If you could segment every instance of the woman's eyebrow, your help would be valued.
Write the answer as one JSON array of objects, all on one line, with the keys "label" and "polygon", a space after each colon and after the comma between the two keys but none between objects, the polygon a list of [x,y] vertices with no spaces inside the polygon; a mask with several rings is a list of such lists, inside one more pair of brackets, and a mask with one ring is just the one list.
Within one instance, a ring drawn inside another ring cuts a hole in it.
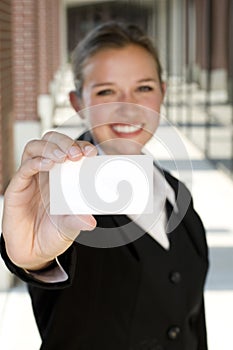
[{"label": "woman's eyebrow", "polygon": [[[116,84],[112,82],[102,82],[100,83],[94,83],[91,87],[92,89],[101,87],[106,86],[113,86]],[[135,82],[138,83],[145,83],[150,82],[155,83],[159,82],[155,79],[151,78],[145,78],[141,79]]]},{"label": "woman's eyebrow", "polygon": [[136,82],[138,83],[153,82],[157,83],[157,80],[152,78],[144,78],[146,79],[141,79]]},{"label": "woman's eyebrow", "polygon": [[92,85],[91,88],[93,88],[105,86],[107,85],[108,87],[110,85],[111,86],[115,84],[111,82],[104,82],[102,83],[97,83]]}]

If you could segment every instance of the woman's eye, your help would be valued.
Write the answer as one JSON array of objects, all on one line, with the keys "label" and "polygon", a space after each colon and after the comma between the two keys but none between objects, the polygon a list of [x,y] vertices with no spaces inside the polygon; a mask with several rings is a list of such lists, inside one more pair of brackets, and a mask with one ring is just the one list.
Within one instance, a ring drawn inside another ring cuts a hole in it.
[{"label": "woman's eye", "polygon": [[113,90],[109,89],[103,89],[105,90],[101,90],[97,92],[97,96],[105,96],[110,95],[114,93]]},{"label": "woman's eye", "polygon": [[140,86],[139,85],[138,90],[142,92],[152,91],[153,89],[153,87],[145,85],[146,86],[142,85],[144,86]]}]

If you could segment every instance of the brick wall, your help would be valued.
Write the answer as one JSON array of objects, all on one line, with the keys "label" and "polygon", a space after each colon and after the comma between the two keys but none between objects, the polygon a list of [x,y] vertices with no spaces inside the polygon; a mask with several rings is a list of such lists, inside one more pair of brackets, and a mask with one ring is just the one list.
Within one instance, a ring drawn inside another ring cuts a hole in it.
[{"label": "brick wall", "polygon": [[38,94],[45,94],[49,93],[49,83],[53,78],[55,72],[58,68],[60,63],[59,46],[60,37],[59,28],[59,13],[58,9],[60,5],[60,0],[13,0],[13,34],[14,42],[13,46],[14,70],[14,80],[15,84],[14,93],[14,115],[17,120],[38,120],[37,109],[37,98]]},{"label": "brick wall", "polygon": [[0,3],[0,193],[2,195],[13,173],[14,168],[13,139],[13,131],[14,121],[20,122],[27,121],[39,121],[37,113],[37,98],[39,94],[49,93],[49,84],[60,64],[60,32],[59,21],[61,0],[1,0]]},{"label": "brick wall", "polygon": [[37,120],[37,73],[38,69],[37,50],[37,0],[13,0],[12,3],[13,31],[13,68],[14,90],[13,99],[14,97],[14,114],[15,120]]},{"label": "brick wall", "polygon": [[53,0],[52,9],[53,14],[52,17],[52,44],[53,42],[52,48],[53,52],[52,53],[52,73],[56,72],[59,67],[61,62],[60,51],[60,36],[59,34],[61,29],[60,26],[60,1],[58,0]]},{"label": "brick wall", "polygon": [[11,0],[6,0],[4,1],[0,1],[0,194],[3,194],[4,191],[13,171],[13,155],[12,118],[12,55],[11,46],[12,42],[11,31]]},{"label": "brick wall", "polygon": [[38,0],[38,61],[39,65],[38,84],[38,90],[39,94],[47,94],[49,91],[49,83],[52,79],[54,75],[60,64],[60,35],[59,18],[60,0]]},{"label": "brick wall", "polygon": [[38,55],[38,61],[40,69],[40,73],[38,77],[38,91],[40,94],[44,94],[48,93],[48,83],[50,74],[49,73],[49,49],[51,44],[50,39],[50,33],[47,27],[48,27],[49,16],[48,5],[50,1],[46,0],[39,0],[38,3],[38,48],[39,46]]}]

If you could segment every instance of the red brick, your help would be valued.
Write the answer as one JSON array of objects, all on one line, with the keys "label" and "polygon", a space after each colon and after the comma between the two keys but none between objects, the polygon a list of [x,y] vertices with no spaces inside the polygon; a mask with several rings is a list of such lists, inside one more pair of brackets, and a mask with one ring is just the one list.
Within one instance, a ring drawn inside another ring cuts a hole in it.
[{"label": "red brick", "polygon": [[12,79],[12,54],[11,15],[11,0],[0,1],[0,194],[3,194],[4,191],[13,171],[13,156],[12,152],[13,148],[12,115],[12,94],[13,96],[12,88],[13,84]]}]

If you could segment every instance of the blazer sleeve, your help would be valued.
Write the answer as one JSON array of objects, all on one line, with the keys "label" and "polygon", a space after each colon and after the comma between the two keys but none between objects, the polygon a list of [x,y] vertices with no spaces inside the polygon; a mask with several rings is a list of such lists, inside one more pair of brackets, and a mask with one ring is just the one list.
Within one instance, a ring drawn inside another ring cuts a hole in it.
[{"label": "blazer sleeve", "polygon": [[1,235],[0,240],[0,252],[3,259],[8,269],[19,278],[23,281],[33,286],[41,288],[52,289],[59,289],[67,287],[71,285],[73,278],[76,266],[76,250],[74,244],[64,253],[58,257],[59,262],[67,274],[69,278],[65,281],[52,283],[48,282],[43,282],[37,279],[23,269],[14,264],[10,259],[7,254],[3,235]]}]

